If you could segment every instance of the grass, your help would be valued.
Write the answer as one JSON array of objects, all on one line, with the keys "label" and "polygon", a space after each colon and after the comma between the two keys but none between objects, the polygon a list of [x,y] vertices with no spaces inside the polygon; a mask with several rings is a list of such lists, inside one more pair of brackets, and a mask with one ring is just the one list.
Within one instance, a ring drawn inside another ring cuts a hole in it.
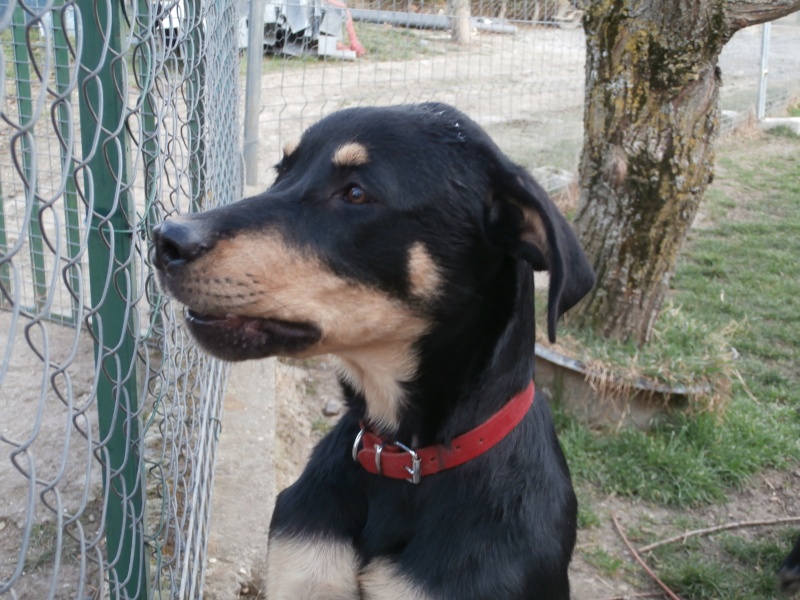
[{"label": "grass", "polygon": [[800,138],[793,128],[786,125],[780,125],[770,130],[769,134],[773,136],[792,138],[796,139]]},{"label": "grass", "polygon": [[597,513],[593,510],[591,501],[583,489],[579,487],[576,490],[578,501],[578,511],[577,524],[579,529],[586,529],[598,526],[601,522],[600,518]]},{"label": "grass", "polygon": [[321,417],[314,420],[311,424],[311,431],[319,434],[323,435],[329,432],[333,428],[334,424],[331,420]]},{"label": "grass", "polygon": [[725,534],[711,540],[697,540],[675,547],[662,547],[654,551],[652,563],[658,568],[661,577],[673,590],[679,590],[684,597],[699,600],[725,599],[730,600],[763,600],[787,598],[778,592],[775,581],[775,566],[781,563],[799,531],[790,530],[761,531],[755,539],[749,539],[743,535]]},{"label": "grass", "polygon": [[356,22],[354,25],[357,37],[366,50],[365,56],[358,60],[381,61],[404,61],[417,59],[422,55],[434,52],[457,51],[458,47],[454,45],[435,44],[423,38],[418,30],[364,22]]},{"label": "grass", "polygon": [[595,567],[602,576],[606,577],[611,577],[618,573],[624,565],[624,561],[608,552],[602,548],[594,548],[584,552],[584,556],[589,564]]},{"label": "grass", "polygon": [[697,507],[725,501],[728,491],[741,487],[751,475],[765,468],[785,468],[800,457],[800,451],[797,446],[797,423],[785,422],[785,411],[761,410],[748,402],[735,399],[731,407],[722,418],[711,414],[681,415],[646,432],[630,428],[615,434],[598,435],[582,424],[556,410],[556,421],[560,430],[559,435],[576,481],[597,485],[604,493],[635,497],[652,502],[681,507]]},{"label": "grass", "polygon": [[[58,549],[58,526],[55,522],[35,523],[31,530],[29,547],[25,562],[25,569],[29,571],[47,567],[52,564]],[[64,534],[61,540],[60,552],[62,562],[74,564],[78,563],[81,551],[80,544],[74,539]]]},{"label": "grass", "polygon": [[[727,490],[741,486],[749,476],[767,467],[784,468],[800,459],[800,310],[800,140],[780,138],[783,149],[779,157],[764,150],[777,138],[766,136],[747,142],[747,150],[720,148],[718,183],[707,197],[705,210],[711,215],[712,226],[692,231],[673,281],[672,303],[659,317],[663,332],[643,350],[608,343],[602,351],[610,362],[636,361],[640,372],[657,377],[668,372],[672,381],[684,382],[719,375],[730,378],[732,399],[722,414],[681,414],[649,431],[623,430],[616,434],[599,435],[562,413],[556,412],[561,437],[576,479],[599,485],[604,492],[627,495],[676,506],[696,506],[724,500]],[[714,356],[713,347],[731,346],[737,359],[733,363],[742,381],[726,369],[726,356]]]},{"label": "grass", "polygon": [[[356,60],[359,62],[398,61],[414,60],[429,53],[457,52],[459,48],[444,41],[425,39],[418,30],[356,21],[354,25],[358,39],[366,51],[365,55]],[[325,57],[319,57],[313,54],[304,54],[299,56],[265,55],[263,62],[262,71],[268,73],[287,69],[292,70],[318,67],[322,68],[326,62],[335,62],[347,65],[347,61]],[[341,41],[347,45],[348,40],[346,36]]]},{"label": "grass", "polygon": [[[726,186],[709,197],[709,202],[735,203],[736,219],[719,219],[711,229],[692,233],[688,249],[674,278],[675,300],[691,307],[695,317],[717,328],[731,321],[747,324],[737,331],[731,342],[741,357],[739,368],[753,395],[762,402],[796,408],[800,408],[800,343],[800,202],[800,139],[782,138],[787,151],[779,158],[753,152],[746,163],[733,157],[722,155],[719,162],[723,174],[737,182],[738,198],[733,198],[733,191]],[[768,144],[771,138],[767,136],[759,143]]]},{"label": "grass", "polygon": [[[646,431],[623,429],[617,433],[593,431],[556,408],[556,424],[578,488],[676,507],[699,507],[722,502],[747,484],[749,478],[766,468],[796,469],[800,456],[800,243],[800,138],[780,132],[724,142],[718,149],[717,179],[704,200],[704,225],[691,232],[673,280],[664,331],[655,342],[663,348],[641,350],[610,347],[606,353],[616,361],[625,361],[623,350],[639,362],[641,371],[687,371],[694,377],[720,368],[703,351],[702,336],[721,335],[721,344],[731,349],[730,398],[724,411],[682,413]],[[758,539],[726,535],[658,549],[651,558],[660,576],[681,596],[687,599],[722,598],[740,600],[778,598],[773,572],[791,546],[794,530],[757,531]],[[685,348],[697,344],[694,357],[683,356],[685,364],[666,367],[650,360],[673,360]],[[587,559],[604,573],[614,564],[601,555]],[[677,311],[685,325],[668,324],[670,311]],[[581,525],[594,526],[593,519],[583,518]]]},{"label": "grass", "polygon": [[[674,388],[680,386],[693,390],[690,407],[697,412],[719,411],[730,397],[730,382],[734,374],[734,352],[729,341],[738,327],[733,320],[725,326],[713,326],[694,317],[690,311],[670,301],[665,304],[655,325],[651,343],[641,347],[633,342],[622,342],[603,338],[591,332],[570,327],[567,319],[559,331],[559,350],[580,360],[586,367],[589,378],[597,389],[610,394],[623,394],[632,385],[642,380]],[[541,326],[539,330],[543,337],[545,328]]]}]

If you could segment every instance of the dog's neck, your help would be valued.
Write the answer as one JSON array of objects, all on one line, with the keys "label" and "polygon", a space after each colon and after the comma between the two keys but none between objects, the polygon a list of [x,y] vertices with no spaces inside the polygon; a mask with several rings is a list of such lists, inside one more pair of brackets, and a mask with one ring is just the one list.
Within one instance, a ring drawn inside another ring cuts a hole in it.
[{"label": "dog's neck", "polygon": [[[386,357],[375,356],[380,365],[342,360],[343,386],[355,409],[363,411],[362,415],[376,432],[414,446],[443,443],[483,422],[529,383],[533,373],[534,341],[533,285],[530,267],[519,261],[507,259],[480,293],[474,295],[482,301],[471,304],[456,314],[443,314],[436,327],[423,339],[413,353],[416,365],[403,364],[403,373],[390,372],[382,367]],[[414,375],[408,377],[412,365]]]},{"label": "dog's neck", "polygon": [[420,368],[420,372],[433,373],[430,384],[423,383],[424,388],[447,389],[432,402],[433,397],[424,392],[419,402],[412,401],[413,406],[421,406],[423,411],[432,404],[442,409],[436,414],[423,416],[423,422],[435,424],[422,434],[427,443],[448,443],[454,437],[481,424],[508,402],[510,398],[526,387],[533,377],[535,330],[533,284],[532,271],[527,263],[509,258],[504,262],[495,279],[485,291],[482,303],[468,321],[461,325],[462,338],[451,341],[449,350],[426,358],[431,363]]},{"label": "dog's neck", "polygon": [[367,418],[373,427],[388,432],[396,432],[400,425],[400,418],[405,409],[407,393],[402,382],[412,379],[417,367],[417,360],[410,347],[411,343],[402,345],[390,344],[373,347],[357,352],[349,352],[336,356],[338,360],[337,370],[341,380],[357,395],[363,398]]}]

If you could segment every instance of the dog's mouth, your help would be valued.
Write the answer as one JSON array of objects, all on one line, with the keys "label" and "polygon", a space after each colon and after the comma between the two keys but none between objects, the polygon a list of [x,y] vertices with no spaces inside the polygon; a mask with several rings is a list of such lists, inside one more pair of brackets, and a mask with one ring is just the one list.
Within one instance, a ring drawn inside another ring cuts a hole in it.
[{"label": "dog's mouth", "polygon": [[193,336],[204,349],[213,355],[224,360],[237,361],[280,355],[291,356],[307,349],[320,340],[322,334],[318,327],[310,323],[290,322],[275,319],[228,315],[202,314],[188,309],[186,316],[186,322]]}]

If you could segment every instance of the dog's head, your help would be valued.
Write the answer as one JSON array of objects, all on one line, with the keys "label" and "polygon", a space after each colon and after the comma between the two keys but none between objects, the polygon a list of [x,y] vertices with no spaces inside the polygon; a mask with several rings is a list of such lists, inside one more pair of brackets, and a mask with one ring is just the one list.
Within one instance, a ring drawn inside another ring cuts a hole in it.
[{"label": "dog's head", "polygon": [[[304,356],[327,353],[339,356],[357,387],[369,394],[371,385],[391,397],[393,386],[413,379],[418,363],[416,344],[437,327],[437,316],[457,312],[485,293],[499,264],[510,256],[528,261],[534,269],[550,271],[548,334],[554,339],[556,319],[590,290],[594,277],[573,232],[539,185],[524,169],[512,163],[477,124],[451,107],[439,103],[385,108],[356,108],[335,113],[308,129],[297,145],[286,147],[274,184],[263,194],[206,212],[173,218],[154,230],[155,261],[162,287],[186,305],[188,326],[203,348],[224,359],[238,360],[275,355]],[[374,419],[391,424],[392,399],[384,409],[369,407]]]}]

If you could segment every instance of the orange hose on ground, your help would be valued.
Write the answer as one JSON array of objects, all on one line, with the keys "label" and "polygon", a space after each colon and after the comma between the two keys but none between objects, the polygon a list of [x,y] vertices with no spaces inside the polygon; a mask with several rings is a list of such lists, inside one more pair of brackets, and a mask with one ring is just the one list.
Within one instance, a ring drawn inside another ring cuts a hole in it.
[{"label": "orange hose on ground", "polygon": [[340,0],[324,0],[329,4],[336,8],[344,9],[346,16],[346,29],[350,43],[349,49],[354,51],[357,57],[365,56],[367,50],[360,43],[356,34],[351,14],[346,4]]}]

